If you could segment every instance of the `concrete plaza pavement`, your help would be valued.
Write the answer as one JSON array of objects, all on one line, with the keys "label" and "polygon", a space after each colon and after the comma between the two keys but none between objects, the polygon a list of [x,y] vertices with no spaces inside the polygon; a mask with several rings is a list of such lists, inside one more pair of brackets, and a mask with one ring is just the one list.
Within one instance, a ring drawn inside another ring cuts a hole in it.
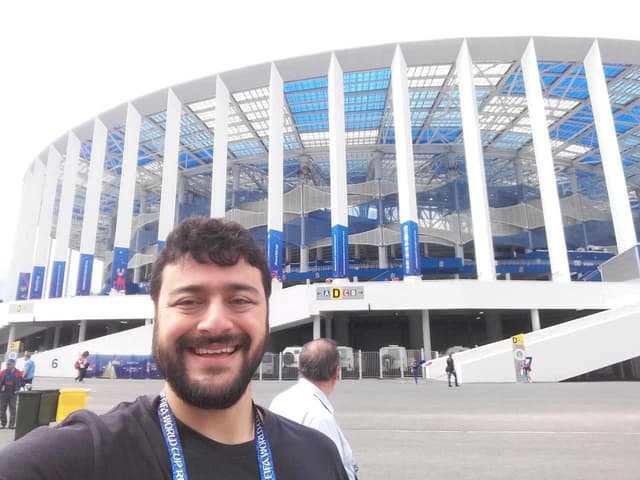
[{"label": "concrete plaza pavement", "polygon": [[[359,480],[419,479],[427,478],[480,479],[560,479],[567,480],[613,478],[619,480],[640,479],[640,382],[544,383],[520,384],[470,384],[448,389],[446,383],[422,380],[416,386],[412,379],[384,380],[345,380],[340,382],[331,398],[340,424],[349,440],[360,467]],[[137,395],[158,393],[164,383],[158,380],[118,380],[88,379],[83,387],[90,388],[87,407],[99,413],[104,412],[120,401],[134,399]],[[266,406],[277,393],[294,384],[286,381],[253,382],[254,397],[259,404]],[[72,379],[36,378],[33,389],[78,388]],[[14,430],[0,430],[0,448],[13,440]]]}]

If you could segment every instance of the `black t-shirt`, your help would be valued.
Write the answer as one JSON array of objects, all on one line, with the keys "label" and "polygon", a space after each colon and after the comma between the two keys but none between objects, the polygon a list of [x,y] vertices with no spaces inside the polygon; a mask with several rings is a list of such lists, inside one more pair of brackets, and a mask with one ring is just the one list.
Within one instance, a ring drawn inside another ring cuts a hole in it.
[{"label": "black t-shirt", "polygon": [[[99,416],[86,410],[74,413],[56,427],[41,427],[0,450],[0,480],[47,480],[102,479],[107,480],[172,479],[171,466],[157,415],[158,398],[140,397],[133,402],[122,403],[106,414]],[[347,476],[336,448],[332,441],[321,433],[283,418],[265,409],[261,409],[278,480],[346,480]],[[237,445],[222,444],[208,439],[178,421],[178,427],[186,461],[188,478],[192,480],[208,479],[258,480],[259,476],[255,445],[253,441]]]}]

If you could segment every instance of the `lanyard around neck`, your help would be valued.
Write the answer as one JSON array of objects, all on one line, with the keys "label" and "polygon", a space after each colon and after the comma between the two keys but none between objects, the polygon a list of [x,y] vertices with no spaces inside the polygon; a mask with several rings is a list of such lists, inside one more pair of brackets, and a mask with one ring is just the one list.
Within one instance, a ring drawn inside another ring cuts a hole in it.
[{"label": "lanyard around neck", "polygon": [[[161,428],[165,441],[171,464],[173,480],[187,480],[187,474],[186,463],[179,435],[176,421],[166,398],[164,391],[160,396],[160,400],[157,411]],[[254,441],[261,480],[276,480],[276,476],[268,438],[257,409],[254,404],[253,408],[255,416],[255,430]]]}]

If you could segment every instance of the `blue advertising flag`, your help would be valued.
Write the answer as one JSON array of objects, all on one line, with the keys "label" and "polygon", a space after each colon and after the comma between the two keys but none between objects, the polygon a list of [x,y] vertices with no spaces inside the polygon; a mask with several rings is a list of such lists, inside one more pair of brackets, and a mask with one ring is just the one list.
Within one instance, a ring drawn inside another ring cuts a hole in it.
[{"label": "blue advertising flag", "polygon": [[269,267],[272,279],[275,278],[281,281],[283,272],[282,261],[282,246],[283,244],[282,239],[283,235],[282,232],[276,230],[270,229],[267,234],[267,252]]},{"label": "blue advertising flag", "polygon": [[333,244],[332,252],[333,274],[334,278],[343,278],[347,277],[348,271],[347,272],[348,262],[348,227],[339,224],[332,227],[332,246]]},{"label": "blue advertising flag", "polygon": [[49,296],[51,298],[61,298],[63,293],[66,263],[65,261],[54,261],[53,264]]},{"label": "blue advertising flag", "polygon": [[31,291],[29,295],[29,299],[41,299],[43,295],[43,291],[45,278],[45,266],[34,266],[33,269],[31,288]]},{"label": "blue advertising flag", "polygon": [[92,271],[94,258],[93,254],[81,254],[80,257],[76,291],[76,295],[81,296],[86,296],[90,295],[92,275]]},{"label": "blue advertising flag", "polygon": [[113,289],[118,292],[126,292],[127,269],[129,258],[129,248],[118,247],[114,249],[111,277],[111,284]]},{"label": "blue advertising flag", "polygon": [[19,278],[18,285],[16,295],[16,300],[26,300],[28,297],[28,293],[31,273],[27,272],[19,272]]},{"label": "blue advertising flag", "polygon": [[421,275],[418,234],[418,228],[416,222],[412,221],[407,221],[401,224],[401,240],[403,260],[403,268],[405,276],[417,276]]}]

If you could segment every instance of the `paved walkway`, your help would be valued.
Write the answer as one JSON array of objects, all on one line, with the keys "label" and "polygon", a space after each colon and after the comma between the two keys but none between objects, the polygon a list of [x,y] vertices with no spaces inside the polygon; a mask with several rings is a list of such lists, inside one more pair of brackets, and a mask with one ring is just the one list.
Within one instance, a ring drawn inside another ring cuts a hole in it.
[{"label": "paved walkway", "polygon": [[[340,381],[332,397],[339,421],[360,463],[360,480],[417,479],[421,478],[484,479],[559,479],[568,480],[610,478],[620,480],[640,478],[640,382],[497,384],[470,384],[455,388],[436,382],[414,384],[411,379],[399,380]],[[163,384],[157,380],[112,380],[88,379],[85,386],[91,389],[87,407],[97,412],[104,412],[119,401],[131,399],[140,394],[158,393]],[[254,396],[260,404],[267,405],[276,393],[290,386],[292,382],[254,382]],[[72,380],[45,378],[37,378],[33,388],[77,388]],[[13,431],[0,430],[0,446],[13,440]]]}]

